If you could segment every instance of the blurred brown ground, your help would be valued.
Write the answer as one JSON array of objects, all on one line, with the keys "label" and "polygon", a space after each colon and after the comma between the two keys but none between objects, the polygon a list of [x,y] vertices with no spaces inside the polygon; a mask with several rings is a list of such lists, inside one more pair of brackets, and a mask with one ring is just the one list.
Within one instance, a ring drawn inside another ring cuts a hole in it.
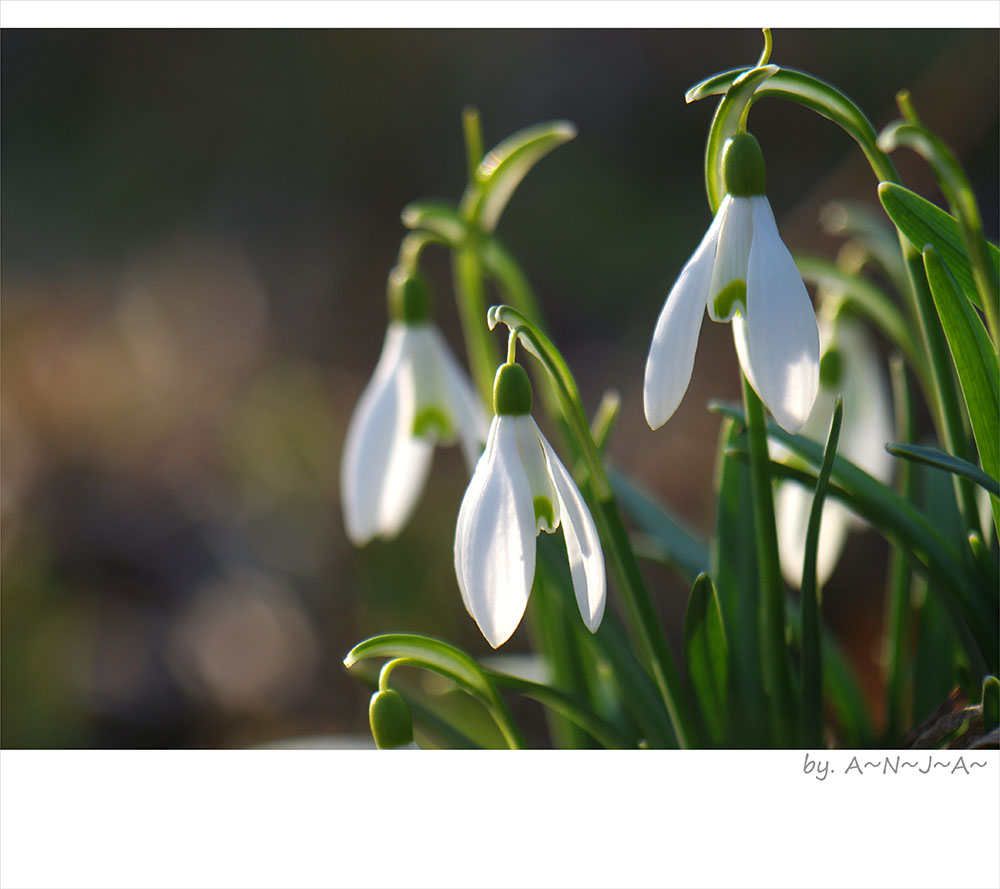
[{"label": "blurred brown ground", "polygon": [[[338,497],[338,459],[347,419],[378,355],[385,323],[384,284],[403,232],[398,212],[412,198],[460,195],[465,175],[459,113],[468,102],[481,108],[488,146],[522,126],[557,117],[575,121],[581,135],[538,165],[516,194],[498,230],[528,272],[591,410],[607,387],[622,393],[622,412],[610,454],[703,534],[712,531],[711,479],[719,420],[703,408],[710,398],[737,398],[737,367],[728,328],[705,323],[691,389],[671,423],[654,435],[642,419],[640,380],[653,324],[669,286],[709,222],[700,159],[714,103],[684,106],[684,89],[710,73],[755,62],[762,42],[755,31],[610,31],[8,32],[2,34],[2,356],[0,390],[2,561],[2,744],[7,747],[234,746],[305,737],[367,734],[366,692],[340,665],[345,651],[368,634],[397,630],[439,635],[480,656],[490,650],[461,606],[451,568],[452,532],[466,476],[455,450],[440,451],[417,515],[398,540],[354,551],[345,539]],[[777,31],[773,61],[806,70],[843,88],[880,127],[896,116],[893,93],[909,87],[922,118],[954,147],[978,189],[989,238],[997,235],[998,35],[995,31]],[[798,106],[762,101],[751,118],[769,163],[769,194],[787,244],[833,255],[838,244],[818,226],[818,209],[832,197],[875,202],[875,180],[846,135]],[[824,598],[825,615],[850,652],[874,706],[879,702],[878,644],[886,547],[872,533],[853,537]],[[677,632],[686,590],[670,571],[648,573],[671,633]],[[439,322],[461,355],[445,258],[432,256]],[[920,159],[901,151],[895,158],[906,184],[941,202],[932,178]],[[523,652],[529,642],[522,628],[507,648]]]}]

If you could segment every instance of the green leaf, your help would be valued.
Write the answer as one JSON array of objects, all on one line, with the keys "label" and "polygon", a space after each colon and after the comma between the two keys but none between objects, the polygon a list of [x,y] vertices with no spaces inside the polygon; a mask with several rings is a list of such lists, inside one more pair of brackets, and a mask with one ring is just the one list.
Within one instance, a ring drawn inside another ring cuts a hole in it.
[{"label": "green leaf", "polygon": [[843,415],[843,400],[838,395],[808,520],[801,587],[802,615],[802,668],[804,741],[807,746],[819,746],[823,743],[822,676],[822,644],[817,571],[817,556],[823,505],[837,447]]},{"label": "green leaf", "polygon": [[636,526],[656,544],[658,555],[681,574],[688,583],[692,583],[696,577],[708,568],[708,551],[706,545],[687,529],[660,503],[646,490],[620,470],[610,467],[608,473],[614,490],[625,512]]},{"label": "green leaf", "polygon": [[375,657],[383,657],[393,659],[404,659],[413,665],[422,667],[450,679],[479,701],[490,711],[511,747],[524,747],[524,741],[488,676],[470,656],[445,642],[428,637],[412,634],[385,634],[368,639],[355,646],[344,659],[344,664],[348,669],[360,660]]},{"label": "green leaf", "polygon": [[461,204],[462,215],[486,232],[493,232],[504,209],[517,186],[534,165],[553,149],[574,138],[577,133],[576,126],[564,119],[527,127],[513,134],[487,153],[477,167],[474,180],[467,189]]},{"label": "green leaf", "polygon": [[849,274],[824,258],[810,254],[796,252],[793,258],[805,282],[842,294],[847,305],[866,317],[902,352],[925,388],[930,385],[929,369],[922,350],[913,336],[910,325],[891,299],[876,285],[862,276]]},{"label": "green leaf", "polygon": [[983,727],[984,735],[1000,727],[1000,680],[995,676],[988,676],[983,679],[982,692],[982,707]]},{"label": "green leaf", "polygon": [[[900,547],[913,563],[933,580],[973,665],[985,666],[997,663],[1000,643],[996,629],[996,617],[986,591],[980,588],[981,580],[955,546],[941,535],[934,524],[899,495],[841,456],[834,458],[829,493],[862,516],[891,542]],[[768,425],[768,436],[781,442],[813,467],[822,464],[823,451],[820,445],[799,435],[792,435],[771,421]],[[773,472],[775,476],[793,479],[809,486],[815,485],[816,474],[775,461]],[[742,422],[743,412],[735,407],[715,403],[712,409],[732,419]],[[730,448],[730,455],[746,459],[746,449]]]},{"label": "green leaf", "polygon": [[1000,482],[988,475],[975,465],[937,449],[925,446],[891,442],[886,445],[886,450],[894,456],[921,463],[967,478],[995,495],[1000,497]]},{"label": "green leaf", "polygon": [[[840,746],[847,748],[858,748],[872,746],[876,737],[869,713],[865,697],[861,690],[855,671],[832,633],[824,630],[822,634],[822,659],[823,693],[832,713]],[[786,601],[786,618],[793,644],[801,646],[802,632],[799,602],[789,597]]]},{"label": "green leaf", "polygon": [[[882,182],[878,188],[879,198],[886,212],[898,228],[919,252],[927,244],[931,244],[954,275],[966,297],[978,307],[982,307],[958,222],[952,215],[909,189],[892,182]],[[995,271],[1000,268],[1000,251],[994,244],[989,244],[988,251]]]},{"label": "green leaf", "polygon": [[747,517],[752,515],[753,503],[749,470],[745,462],[726,455],[729,448],[747,444],[741,426],[728,419],[722,423],[716,475],[716,524],[710,552],[710,572],[715,581],[733,664],[733,698],[734,724],[745,726],[746,736],[739,740],[742,745],[750,747],[767,746],[767,728],[768,703],[764,691],[759,626],[759,597],[757,553],[753,524]]},{"label": "green leaf", "polygon": [[[925,268],[931,292],[958,375],[983,469],[989,477],[1000,478],[1000,436],[997,431],[1000,426],[1000,366],[981,319],[961,295],[950,272],[932,246],[928,245],[923,250]],[[991,500],[996,527],[1000,530],[1000,507],[995,495]]]},{"label": "green leaf", "polygon": [[684,654],[689,684],[708,731],[708,735],[718,747],[725,742],[728,729],[727,711],[729,690],[729,655],[722,615],[715,588],[710,577],[703,573],[695,580],[684,619],[683,634]]}]

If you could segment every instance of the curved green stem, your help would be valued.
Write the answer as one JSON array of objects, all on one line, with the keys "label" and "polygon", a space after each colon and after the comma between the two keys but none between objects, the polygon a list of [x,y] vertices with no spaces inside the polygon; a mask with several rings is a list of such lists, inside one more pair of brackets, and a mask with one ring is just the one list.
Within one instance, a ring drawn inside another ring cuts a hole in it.
[{"label": "curved green stem", "polygon": [[[525,749],[528,745],[505,705],[499,695],[494,692],[487,699],[482,701],[504,738],[510,749]],[[389,679],[392,672],[400,666],[409,666],[427,669],[453,679],[449,673],[440,670],[418,658],[399,657],[387,661],[381,669],[378,682],[379,691],[386,691],[389,687]],[[483,672],[489,677],[489,671]]]}]

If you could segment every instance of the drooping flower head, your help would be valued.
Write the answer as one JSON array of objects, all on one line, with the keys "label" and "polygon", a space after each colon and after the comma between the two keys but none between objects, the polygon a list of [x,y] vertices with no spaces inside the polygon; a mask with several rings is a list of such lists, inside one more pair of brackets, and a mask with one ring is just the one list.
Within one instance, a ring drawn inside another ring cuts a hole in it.
[{"label": "drooping flower head", "polygon": [[536,537],[541,530],[552,533],[560,526],[563,530],[576,600],[586,626],[595,633],[604,613],[606,593],[605,564],[595,524],[576,484],[530,415],[532,396],[527,374],[519,364],[507,363],[498,368],[494,386],[494,414],[485,449],[463,499],[458,517],[454,549],[455,568],[463,602],[492,647],[497,648],[513,634],[525,611],[535,573]]},{"label": "drooping flower head", "polygon": [[752,135],[740,132],[726,143],[723,155],[723,178],[727,192],[706,235],[681,272],[667,298],[656,326],[645,370],[644,405],[647,421],[654,430],[666,422],[678,407],[690,380],[704,311],[714,320],[732,322],[735,346],[745,376],[781,426],[796,433],[808,417],[817,393],[819,374],[819,346],[816,319],[808,293],[791,256],[780,237],[765,191],[765,168],[760,146]]},{"label": "drooping flower head", "polygon": [[397,534],[410,517],[426,481],[435,443],[451,444],[458,438],[470,473],[477,462],[487,430],[486,411],[431,318],[431,299],[428,285],[420,274],[396,268],[389,276],[388,295],[390,322],[374,375],[363,392],[348,426],[341,464],[341,495],[348,538],[360,547],[378,535],[389,539]]},{"label": "drooping flower head", "polygon": [[[837,397],[843,397],[843,415],[837,453],[884,483],[891,479],[893,459],[884,446],[893,438],[892,405],[877,349],[861,321],[841,311],[834,320],[820,319],[820,337],[823,344],[819,392],[812,411],[799,433],[822,444],[826,441]],[[782,572],[789,585],[799,587],[802,580],[806,533],[813,496],[813,490],[793,482],[779,481],[775,491],[775,516]],[[819,584],[825,584],[835,568],[850,528],[865,524],[840,502],[828,497],[824,502],[817,554],[817,573]],[[786,447],[772,439],[770,445],[773,458],[793,462],[795,458]]]}]

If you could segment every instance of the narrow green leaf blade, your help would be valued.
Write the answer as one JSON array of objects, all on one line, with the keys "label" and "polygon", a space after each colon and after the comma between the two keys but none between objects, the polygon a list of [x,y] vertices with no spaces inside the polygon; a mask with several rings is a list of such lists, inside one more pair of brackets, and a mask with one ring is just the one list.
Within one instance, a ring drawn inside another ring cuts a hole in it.
[{"label": "narrow green leaf blade", "polygon": [[[928,245],[923,249],[924,263],[931,292],[958,375],[983,469],[993,479],[1000,477],[1000,397],[1000,366],[981,319],[959,292],[953,277],[933,246]],[[1000,505],[995,494],[991,499],[995,524],[1000,530]]]},{"label": "narrow green leaf blade", "polygon": [[708,735],[717,746],[724,743],[728,733],[729,653],[719,600],[712,579],[706,574],[700,574],[694,583],[684,619],[683,635],[684,653],[689,685],[708,731]]},{"label": "narrow green leaf blade", "polygon": [[887,443],[886,450],[892,455],[931,466],[953,474],[962,476],[979,485],[996,496],[1000,496],[1000,482],[988,475],[975,465],[935,448],[903,443]]},{"label": "narrow green leaf blade", "polygon": [[[879,199],[890,218],[916,249],[922,251],[926,244],[933,245],[958,282],[963,293],[978,307],[982,307],[958,222],[952,215],[909,189],[895,183],[883,182],[878,187]],[[988,251],[995,270],[1000,269],[1000,251],[994,244],[989,244]]]},{"label": "narrow green leaf blade", "polygon": [[518,185],[535,164],[555,148],[574,138],[577,133],[576,125],[564,120],[557,120],[528,127],[513,134],[487,153],[476,170],[475,181],[466,192],[462,202],[463,215],[472,220],[477,220],[484,231],[490,232],[494,230],[504,209]]},{"label": "narrow green leaf blade", "polygon": [[714,579],[729,642],[733,667],[733,723],[745,726],[745,735],[739,739],[740,746],[757,747],[767,745],[767,701],[764,691],[758,615],[759,599],[757,552],[752,521],[747,520],[753,508],[749,470],[745,463],[726,455],[730,447],[747,444],[742,428],[731,420],[726,420],[720,430],[720,447],[716,472],[716,524],[710,552],[710,574]]}]

